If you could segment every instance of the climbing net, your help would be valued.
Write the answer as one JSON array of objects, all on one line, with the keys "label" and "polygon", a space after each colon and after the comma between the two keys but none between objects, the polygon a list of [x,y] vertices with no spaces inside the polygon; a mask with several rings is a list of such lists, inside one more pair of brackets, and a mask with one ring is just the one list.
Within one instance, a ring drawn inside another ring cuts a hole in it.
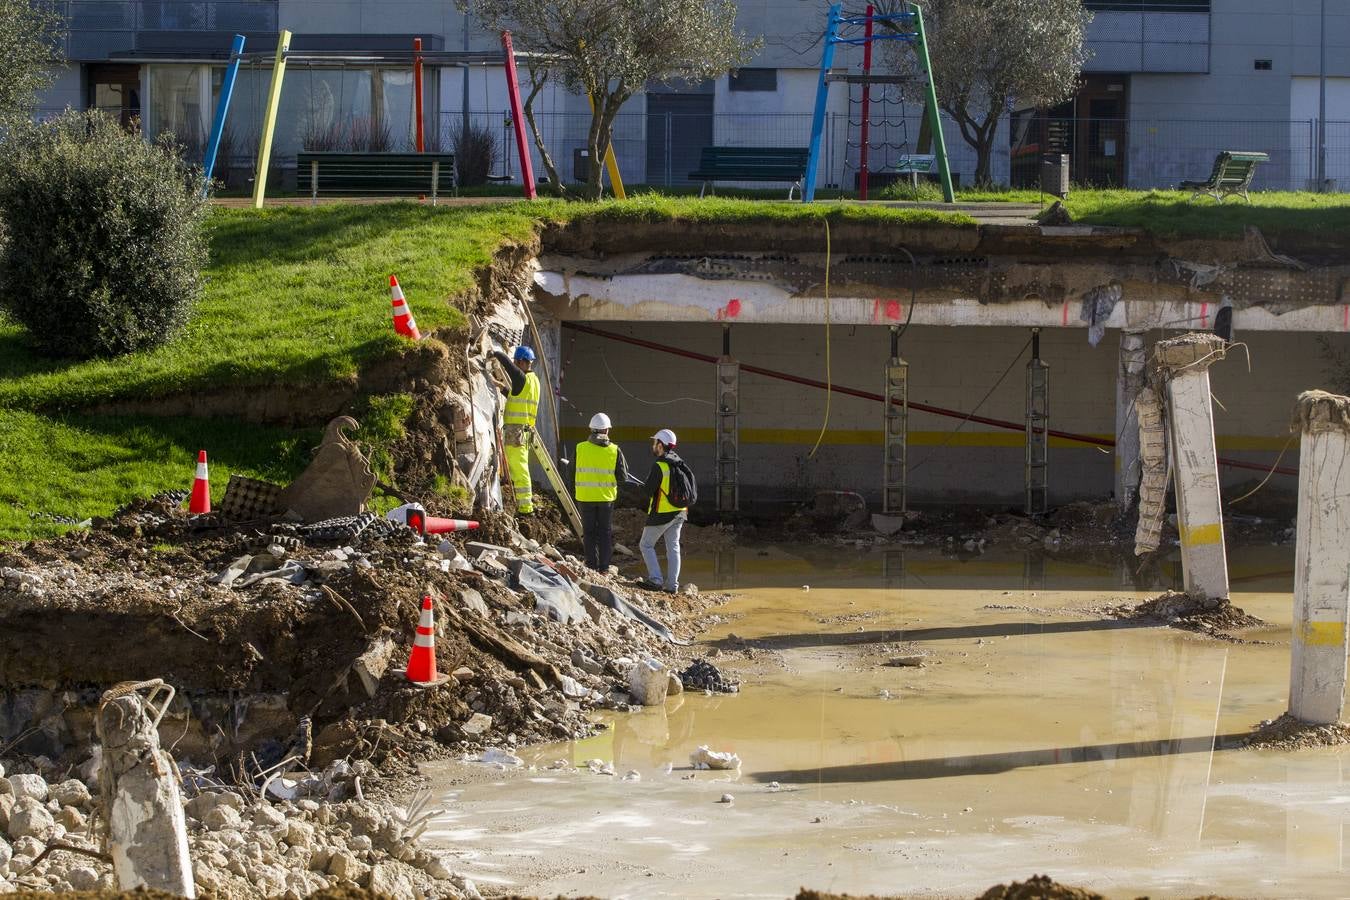
[{"label": "climbing net", "polygon": [[908,114],[903,84],[849,84],[847,130],[845,138],[844,168],[845,184],[853,185],[854,178],[865,166],[872,175],[894,169],[901,157],[912,152],[908,128]]}]

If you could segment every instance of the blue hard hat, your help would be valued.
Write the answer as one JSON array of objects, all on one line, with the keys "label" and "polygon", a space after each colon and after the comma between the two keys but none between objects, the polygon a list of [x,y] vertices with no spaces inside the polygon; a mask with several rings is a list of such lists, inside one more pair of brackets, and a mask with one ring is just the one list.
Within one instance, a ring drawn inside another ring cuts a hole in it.
[{"label": "blue hard hat", "polygon": [[535,354],[530,347],[522,345],[516,348],[513,355],[514,361],[535,361]]}]

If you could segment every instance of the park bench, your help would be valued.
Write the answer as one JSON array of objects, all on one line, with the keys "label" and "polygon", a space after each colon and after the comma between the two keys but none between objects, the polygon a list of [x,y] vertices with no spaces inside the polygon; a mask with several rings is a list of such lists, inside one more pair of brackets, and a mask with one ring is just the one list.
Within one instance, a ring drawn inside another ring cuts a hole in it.
[{"label": "park bench", "polygon": [[1240,195],[1250,204],[1248,192],[1258,164],[1269,161],[1269,155],[1263,152],[1223,151],[1216,156],[1208,181],[1182,181],[1179,186],[1180,191],[1192,191],[1191,201],[1202,195],[1212,196],[1221,204],[1227,196]]},{"label": "park bench", "polygon": [[702,148],[699,168],[687,176],[691,179],[703,182],[700,198],[712,183],[719,181],[786,182],[790,184],[788,199],[792,199],[793,191],[800,189],[807,165],[809,151],[805,148],[775,147],[714,147]]},{"label": "park bench", "polygon": [[917,187],[920,174],[926,175],[931,172],[936,163],[936,156],[931,154],[904,154],[900,156],[895,171],[899,174],[909,174],[912,186]]},{"label": "park bench", "polygon": [[457,173],[454,153],[303,151],[297,154],[297,186],[301,189],[308,187],[311,198],[316,203],[320,193],[358,195],[385,194],[419,196],[429,196],[434,204],[439,194],[457,194]]}]

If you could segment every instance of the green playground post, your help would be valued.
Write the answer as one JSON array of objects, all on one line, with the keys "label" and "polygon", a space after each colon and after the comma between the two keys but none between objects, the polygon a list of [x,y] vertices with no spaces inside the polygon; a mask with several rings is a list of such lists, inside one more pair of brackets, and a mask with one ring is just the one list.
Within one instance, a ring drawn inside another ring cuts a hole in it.
[{"label": "green playground post", "polygon": [[925,107],[928,113],[928,122],[938,163],[945,203],[954,203],[955,199],[945,141],[941,125],[937,99],[921,9],[917,3],[910,2],[906,4],[913,11],[917,40],[916,50],[927,81],[926,89],[927,95]]}]

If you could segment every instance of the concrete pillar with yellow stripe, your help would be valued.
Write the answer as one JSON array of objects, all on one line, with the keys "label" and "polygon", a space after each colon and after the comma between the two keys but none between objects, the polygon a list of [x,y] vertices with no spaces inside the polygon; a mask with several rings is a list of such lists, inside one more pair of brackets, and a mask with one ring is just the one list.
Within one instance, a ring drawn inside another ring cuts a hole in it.
[{"label": "concrete pillar with yellow stripe", "polygon": [[1157,343],[1155,350],[1155,369],[1165,380],[1183,571],[1184,590],[1192,595],[1208,599],[1227,598],[1229,589],[1208,366],[1224,358],[1226,342],[1210,333],[1191,333]]},{"label": "concrete pillar with yellow stripe", "polygon": [[1350,610],[1350,398],[1319,391],[1307,391],[1299,396],[1295,420],[1301,431],[1296,539],[1294,609],[1291,645],[1290,713],[1303,721],[1316,724],[1333,724],[1340,719],[1347,683],[1347,620]]}]

